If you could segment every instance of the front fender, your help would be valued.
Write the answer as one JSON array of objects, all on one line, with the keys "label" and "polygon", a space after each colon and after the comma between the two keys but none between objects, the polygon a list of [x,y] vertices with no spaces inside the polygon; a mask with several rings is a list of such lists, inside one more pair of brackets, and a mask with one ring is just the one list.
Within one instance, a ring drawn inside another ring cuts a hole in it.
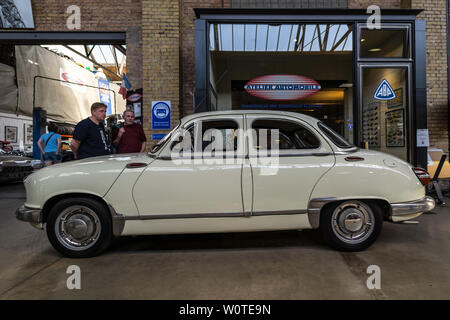
[{"label": "front fender", "polygon": [[150,163],[150,158],[145,155],[131,154],[129,155],[116,155],[90,158],[78,161],[74,161],[50,166],[40,170],[29,176],[24,182],[27,195],[27,199],[25,205],[30,208],[42,208],[47,200],[63,194],[75,194],[80,193],[89,194],[103,198],[129,162],[141,162]]}]

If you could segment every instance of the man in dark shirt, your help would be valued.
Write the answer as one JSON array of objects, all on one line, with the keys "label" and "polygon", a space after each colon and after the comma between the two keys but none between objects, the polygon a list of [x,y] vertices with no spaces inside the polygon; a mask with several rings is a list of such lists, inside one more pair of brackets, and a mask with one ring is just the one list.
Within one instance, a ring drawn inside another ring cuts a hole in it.
[{"label": "man in dark shirt", "polygon": [[135,117],[133,110],[126,110],[123,115],[125,121],[124,126],[114,133],[113,144],[117,147],[117,153],[131,153],[144,152],[146,145],[146,138],[142,126],[139,124],[134,122]]},{"label": "man in dark shirt", "polygon": [[91,116],[79,122],[75,128],[71,144],[71,148],[74,154],[75,159],[81,159],[103,155],[107,155],[111,153],[107,144],[105,131],[103,123],[106,116],[106,105],[102,103],[97,102],[92,104],[91,109]]}]

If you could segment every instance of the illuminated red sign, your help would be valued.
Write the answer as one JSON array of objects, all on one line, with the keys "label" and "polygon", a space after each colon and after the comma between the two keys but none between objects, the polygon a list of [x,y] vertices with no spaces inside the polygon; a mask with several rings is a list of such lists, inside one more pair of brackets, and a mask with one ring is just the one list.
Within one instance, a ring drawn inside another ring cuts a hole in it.
[{"label": "illuminated red sign", "polygon": [[127,98],[128,101],[135,102],[141,99],[142,95],[138,93],[135,93],[131,95]]},{"label": "illuminated red sign", "polygon": [[250,94],[256,97],[268,100],[280,101],[293,100],[299,100],[312,95],[319,91],[322,87],[314,80],[303,76],[293,75],[282,74],[278,75],[269,75],[263,76],[250,80],[243,88]]}]

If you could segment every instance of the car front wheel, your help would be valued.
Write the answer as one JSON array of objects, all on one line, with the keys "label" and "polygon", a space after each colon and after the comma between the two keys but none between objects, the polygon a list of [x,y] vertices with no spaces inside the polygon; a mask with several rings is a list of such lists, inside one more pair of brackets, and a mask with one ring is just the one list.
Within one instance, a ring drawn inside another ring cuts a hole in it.
[{"label": "car front wheel", "polygon": [[325,241],[334,248],[341,251],[358,251],[363,250],[370,246],[378,237],[382,229],[383,217],[381,208],[373,201],[367,201],[352,200],[328,205],[324,208],[320,218],[320,230]]},{"label": "car front wheel", "polygon": [[73,258],[84,258],[96,256],[108,248],[113,239],[112,224],[107,208],[97,200],[88,198],[70,198],[59,201],[51,210],[48,217],[46,229],[49,240],[53,247],[63,255]]}]

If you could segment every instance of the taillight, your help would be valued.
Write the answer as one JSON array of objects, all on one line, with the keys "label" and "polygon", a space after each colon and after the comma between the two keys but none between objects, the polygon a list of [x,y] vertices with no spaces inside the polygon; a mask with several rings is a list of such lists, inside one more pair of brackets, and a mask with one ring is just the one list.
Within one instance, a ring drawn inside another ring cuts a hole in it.
[{"label": "taillight", "polygon": [[421,168],[413,168],[413,170],[416,175],[423,185],[425,186],[430,183],[431,179],[429,174],[425,169]]}]

